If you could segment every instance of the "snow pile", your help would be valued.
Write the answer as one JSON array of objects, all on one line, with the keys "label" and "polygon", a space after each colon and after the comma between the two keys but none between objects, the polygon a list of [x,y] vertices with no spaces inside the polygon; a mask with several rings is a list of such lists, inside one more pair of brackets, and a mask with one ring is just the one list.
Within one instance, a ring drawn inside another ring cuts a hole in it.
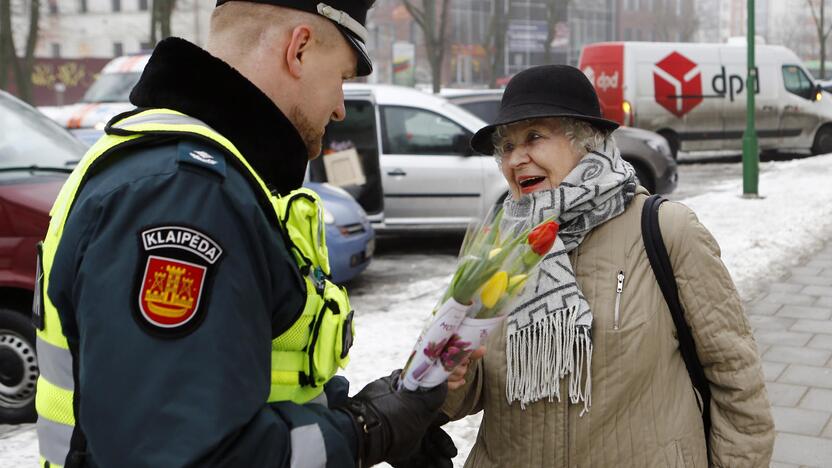
[{"label": "snow pile", "polygon": [[746,199],[741,197],[742,181],[726,184],[717,191],[681,200],[695,211],[703,225],[710,230],[721,246],[723,260],[734,278],[741,296],[748,302],[761,293],[766,284],[781,277],[787,270],[821,247],[832,232],[832,154],[792,161],[767,163],[759,182],[760,199]]}]

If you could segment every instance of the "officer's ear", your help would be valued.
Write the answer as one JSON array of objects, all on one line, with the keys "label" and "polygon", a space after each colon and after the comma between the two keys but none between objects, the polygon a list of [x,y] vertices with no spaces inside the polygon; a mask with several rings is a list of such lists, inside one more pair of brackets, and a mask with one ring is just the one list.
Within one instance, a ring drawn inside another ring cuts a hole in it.
[{"label": "officer's ear", "polygon": [[292,31],[286,53],[287,66],[291,75],[296,78],[300,78],[305,57],[305,54],[309,52],[313,41],[312,36],[313,34],[311,26],[303,24],[295,27]]}]

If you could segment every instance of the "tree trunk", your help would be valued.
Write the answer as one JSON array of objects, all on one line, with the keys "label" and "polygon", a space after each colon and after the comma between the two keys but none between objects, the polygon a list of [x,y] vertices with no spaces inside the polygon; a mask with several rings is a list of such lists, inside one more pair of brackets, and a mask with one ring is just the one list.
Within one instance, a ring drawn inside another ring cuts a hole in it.
[{"label": "tree trunk", "polygon": [[495,0],[491,23],[489,27],[489,42],[491,46],[489,88],[497,88],[496,82],[498,77],[504,75],[504,64],[506,25],[506,18],[509,14],[505,12],[505,0]]},{"label": "tree trunk", "polygon": [[425,39],[425,48],[431,70],[433,93],[438,93],[441,88],[442,82],[441,78],[446,36],[445,34],[450,0],[442,0],[441,12],[437,21],[436,8],[436,0],[422,0],[422,9],[417,8],[411,0],[402,0],[402,3],[424,33]]},{"label": "tree trunk", "polygon": [[16,58],[16,54],[14,50],[13,38],[11,24],[11,13],[10,0],[0,0],[0,88],[7,88],[8,82],[8,75],[12,62]]},{"label": "tree trunk", "polygon": [[175,0],[164,0],[163,4],[164,8],[161,19],[161,35],[162,39],[172,36],[171,25],[171,20],[172,16],[175,6]]},{"label": "tree trunk", "polygon": [[156,0],[151,0],[150,17],[150,30],[149,43],[151,47],[155,46],[157,42],[157,24],[158,12],[162,1]]},{"label": "tree trunk", "polygon": [[31,78],[34,59],[34,51],[38,41],[40,5],[39,0],[30,1],[29,20],[29,29],[24,50],[23,57],[18,57],[13,34],[11,16],[11,0],[0,0],[0,87],[8,87],[9,71],[14,78],[17,90],[17,96],[28,103],[32,101],[32,87]]},{"label": "tree trunk", "polygon": [[31,0],[30,5],[30,14],[29,29],[25,49],[25,54],[21,65],[17,67],[19,75],[16,77],[18,86],[18,92],[21,99],[31,103],[32,99],[32,83],[31,79],[34,60],[34,52],[37,44],[39,33],[39,26],[40,4],[40,0]]},{"label": "tree trunk", "polygon": [[820,51],[820,78],[825,80],[825,58],[826,40],[827,36],[824,29],[824,10],[825,0],[820,0],[820,14],[819,29]]},{"label": "tree trunk", "polygon": [[563,3],[563,8],[566,9],[571,0],[547,0],[547,21],[548,25],[547,32],[547,38],[544,47],[544,63],[548,64],[552,63],[551,48],[551,44],[554,38],[556,32],[555,27],[561,19],[559,13],[565,10],[559,8],[560,4]]}]

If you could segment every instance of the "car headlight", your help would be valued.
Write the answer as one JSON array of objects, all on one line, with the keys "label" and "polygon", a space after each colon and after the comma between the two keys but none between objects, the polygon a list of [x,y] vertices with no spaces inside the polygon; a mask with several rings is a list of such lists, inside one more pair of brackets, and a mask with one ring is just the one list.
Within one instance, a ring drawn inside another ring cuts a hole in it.
[{"label": "car headlight", "polygon": [[335,216],[328,210],[324,207],[322,207],[323,216],[323,220],[325,224],[334,224],[336,221]]}]

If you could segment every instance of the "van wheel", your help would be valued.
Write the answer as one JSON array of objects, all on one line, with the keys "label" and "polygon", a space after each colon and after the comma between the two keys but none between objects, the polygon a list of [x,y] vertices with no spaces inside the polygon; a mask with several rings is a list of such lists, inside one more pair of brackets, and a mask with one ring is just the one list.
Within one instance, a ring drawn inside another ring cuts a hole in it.
[{"label": "van wheel", "polygon": [[826,126],[819,129],[816,134],[811,150],[813,155],[832,153],[832,127]]},{"label": "van wheel", "polygon": [[671,130],[662,130],[657,133],[664,137],[668,143],[672,156],[674,160],[678,160],[678,152],[680,148],[680,142],[678,137],[676,133]]},{"label": "van wheel", "polygon": [[0,424],[14,424],[26,422],[32,422],[36,421],[35,398],[35,389],[39,372],[35,346],[35,332],[30,320],[23,314],[13,310],[0,308]]},{"label": "van wheel", "polygon": [[655,182],[652,176],[640,165],[635,164],[631,163],[635,171],[636,176],[638,179],[638,183],[648,190],[651,194],[655,193]]}]

